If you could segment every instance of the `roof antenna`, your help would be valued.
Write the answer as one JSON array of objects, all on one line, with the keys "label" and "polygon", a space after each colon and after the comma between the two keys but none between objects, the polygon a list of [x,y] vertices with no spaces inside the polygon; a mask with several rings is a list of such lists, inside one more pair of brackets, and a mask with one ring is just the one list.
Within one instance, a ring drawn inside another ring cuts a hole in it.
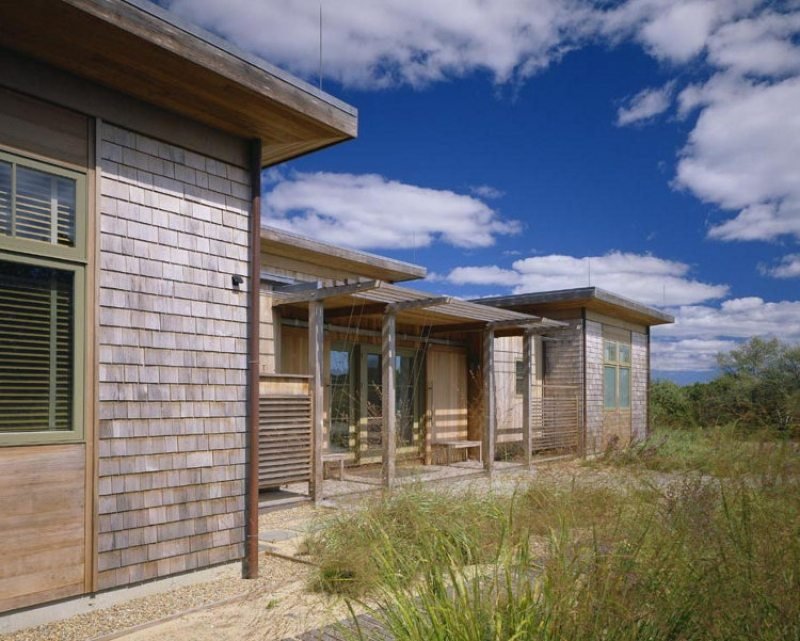
[{"label": "roof antenna", "polygon": [[322,28],[322,2],[320,2],[319,7],[319,90],[322,91],[322,69],[323,51]]},{"label": "roof antenna", "polygon": [[592,287],[591,286],[591,261],[590,257],[587,257],[587,272],[588,286]]}]

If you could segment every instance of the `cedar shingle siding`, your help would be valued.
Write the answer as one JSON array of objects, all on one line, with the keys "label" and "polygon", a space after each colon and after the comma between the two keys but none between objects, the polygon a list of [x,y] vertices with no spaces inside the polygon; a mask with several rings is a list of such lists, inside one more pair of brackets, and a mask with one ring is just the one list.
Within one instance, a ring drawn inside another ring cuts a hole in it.
[{"label": "cedar shingle siding", "polygon": [[243,553],[246,388],[247,282],[237,292],[232,285],[232,274],[247,275],[249,188],[245,170],[105,123],[101,131],[99,343],[99,588],[106,588],[242,557]]}]

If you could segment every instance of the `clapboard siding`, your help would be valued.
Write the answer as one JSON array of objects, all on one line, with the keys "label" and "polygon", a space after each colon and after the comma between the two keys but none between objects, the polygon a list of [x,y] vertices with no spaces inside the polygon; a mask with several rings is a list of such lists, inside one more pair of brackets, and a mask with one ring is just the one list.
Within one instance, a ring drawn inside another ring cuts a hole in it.
[{"label": "clapboard siding", "polygon": [[106,588],[242,557],[243,550],[246,388],[247,284],[238,291],[232,286],[231,275],[248,273],[249,177],[242,169],[110,124],[104,124],[101,131],[99,326],[99,448],[98,587]]},{"label": "clapboard siding", "polygon": [[84,585],[85,555],[84,545],[85,527],[85,446],[81,444],[0,448],[0,564],[0,612],[83,593]]}]

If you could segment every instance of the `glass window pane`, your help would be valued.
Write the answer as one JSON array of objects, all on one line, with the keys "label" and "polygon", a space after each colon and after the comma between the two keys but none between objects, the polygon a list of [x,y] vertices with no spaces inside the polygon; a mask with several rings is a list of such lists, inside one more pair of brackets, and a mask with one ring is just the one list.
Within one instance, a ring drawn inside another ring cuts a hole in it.
[{"label": "glass window pane", "polygon": [[517,360],[515,363],[515,391],[516,395],[523,395],[525,390],[525,369],[523,360]]},{"label": "glass window pane", "polygon": [[0,433],[52,431],[68,431],[72,429],[73,368],[74,340],[73,336],[74,278],[71,272],[0,261]]},{"label": "glass window pane", "polygon": [[607,409],[613,409],[617,407],[616,398],[617,400],[617,368],[613,366],[604,366],[604,407]]},{"label": "glass window pane", "polygon": [[621,368],[619,370],[619,408],[630,408],[630,368]]},{"label": "glass window pane", "polygon": [[70,246],[75,245],[76,185],[75,180],[19,165],[16,166],[16,182],[15,211],[13,219],[13,235],[20,238]]},{"label": "glass window pane", "polygon": [[620,363],[629,365],[631,362],[631,346],[627,344],[620,343],[618,355]]},{"label": "glass window pane", "polygon": [[604,341],[604,358],[606,362],[617,362],[617,343],[613,341]]},{"label": "glass window pane", "polygon": [[11,235],[11,190],[12,168],[11,163],[0,161],[0,234],[5,235]]},{"label": "glass window pane", "polygon": [[330,354],[330,403],[329,442],[332,449],[337,450],[345,450],[349,449],[351,427],[354,423],[354,402],[351,383],[351,360],[349,351],[341,350],[332,350]]}]

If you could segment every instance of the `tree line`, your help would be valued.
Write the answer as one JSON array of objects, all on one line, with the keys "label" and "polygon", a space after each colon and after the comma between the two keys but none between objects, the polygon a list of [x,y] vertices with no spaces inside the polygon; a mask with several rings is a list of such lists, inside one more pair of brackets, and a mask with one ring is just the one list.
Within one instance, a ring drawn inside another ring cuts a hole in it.
[{"label": "tree line", "polygon": [[770,430],[789,437],[800,437],[800,346],[792,346],[777,339],[766,340],[754,337],[737,349],[716,355],[719,373],[713,380],[682,386],[668,380],[655,380],[651,388],[651,420],[654,427],[679,428],[706,427],[724,425],[734,425],[747,431]]}]

